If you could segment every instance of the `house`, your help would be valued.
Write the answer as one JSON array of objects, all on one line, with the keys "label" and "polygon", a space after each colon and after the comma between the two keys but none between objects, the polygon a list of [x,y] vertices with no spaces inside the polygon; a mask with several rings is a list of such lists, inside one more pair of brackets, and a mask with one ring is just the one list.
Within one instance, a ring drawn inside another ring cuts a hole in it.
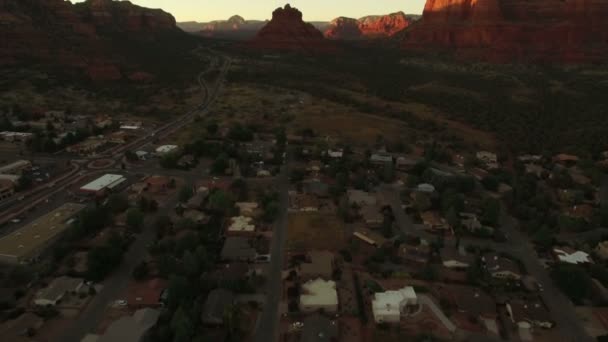
[{"label": "house", "polygon": [[595,252],[598,257],[603,260],[608,260],[608,239],[607,241],[599,242],[595,249]]},{"label": "house", "polygon": [[358,228],[353,234],[355,237],[367,243],[368,244],[379,248],[385,245],[389,241],[385,237],[378,233],[369,229],[365,228]]},{"label": "house", "polygon": [[498,164],[498,158],[496,154],[494,153],[489,152],[485,151],[481,151],[476,153],[476,155],[477,159],[485,164],[488,169],[496,169],[499,167]]},{"label": "house", "polygon": [[384,222],[384,215],[378,207],[374,205],[365,205],[360,208],[359,212],[363,220],[369,228],[377,228],[381,227]]},{"label": "house", "polygon": [[538,155],[523,155],[518,157],[518,160],[524,163],[536,163],[541,161],[542,160],[542,156]]},{"label": "house", "polygon": [[575,164],[579,161],[579,157],[578,157],[574,155],[564,154],[563,153],[557,155],[553,157],[553,162],[562,164],[571,165]]},{"label": "house", "polygon": [[583,264],[592,263],[592,261],[589,254],[585,252],[576,250],[567,246],[562,247],[554,247],[553,250],[554,257],[560,262],[572,264]]},{"label": "house", "polygon": [[335,159],[342,158],[344,154],[343,149],[328,149],[326,153],[328,157]]},{"label": "house", "polygon": [[209,221],[209,217],[204,213],[198,210],[188,209],[182,213],[182,217],[191,221],[195,223],[196,224],[204,224],[208,222]]},{"label": "house", "polygon": [[508,315],[512,322],[520,327],[528,326],[529,328],[534,327],[539,327],[549,329],[553,327],[555,323],[552,321],[549,313],[542,303],[536,300],[530,301],[518,300],[514,300],[507,303],[506,306]]},{"label": "house", "polygon": [[390,291],[375,293],[372,302],[372,308],[374,319],[376,323],[398,323],[400,320],[401,314],[406,306],[418,305],[417,296],[413,287],[408,286],[396,291]]},{"label": "house", "polygon": [[156,278],[143,282],[131,282],[127,291],[127,303],[130,309],[152,308],[161,307],[167,292],[168,284],[167,280],[160,278]]},{"label": "house", "polygon": [[255,232],[256,227],[253,223],[253,219],[251,217],[243,216],[239,216],[237,217],[233,217],[230,219],[230,223],[228,227],[228,232],[233,233],[250,233]]},{"label": "house", "polygon": [[71,278],[66,276],[62,276],[54,279],[47,287],[37,292],[33,301],[35,305],[42,306],[54,306],[64,298],[67,294],[80,292],[85,286],[83,279],[77,278]]},{"label": "house", "polygon": [[205,188],[201,188],[190,198],[186,204],[186,207],[189,209],[197,210],[202,208],[203,203],[207,198],[209,194],[209,191]]},{"label": "house", "polygon": [[307,172],[316,173],[320,172],[322,169],[323,168],[323,164],[319,161],[315,161],[310,161],[307,166],[306,169]]},{"label": "house", "polygon": [[580,205],[576,205],[568,207],[565,211],[565,215],[572,218],[583,219],[589,221],[592,217],[594,212],[594,208],[590,205],[586,204],[582,204]]},{"label": "house", "polygon": [[4,321],[0,326],[0,336],[2,336],[3,341],[18,342],[31,342],[32,340],[31,335],[36,333],[44,324],[44,320],[33,313],[27,312],[14,319]]},{"label": "house", "polygon": [[96,342],[114,342],[118,341],[125,342],[143,342],[151,328],[155,326],[160,316],[160,310],[156,309],[146,308],[137,311],[131,316],[125,316],[114,322],[109,326],[105,333],[98,338]]},{"label": "house", "polygon": [[225,261],[253,261],[256,256],[256,250],[252,247],[248,238],[242,237],[228,237],[225,241],[224,245],[221,252],[221,259]]},{"label": "house", "polygon": [[431,251],[429,246],[425,244],[421,244],[417,246],[402,244],[399,248],[397,253],[398,257],[408,263],[416,265],[426,265],[429,259]]},{"label": "house", "polygon": [[241,216],[254,217],[259,207],[258,203],[256,202],[238,202],[234,205],[239,209],[239,212]]},{"label": "house", "polygon": [[329,280],[327,281],[319,278],[315,280],[310,280],[302,285],[302,293],[300,297],[300,310],[306,313],[310,313],[322,310],[328,313],[335,313],[338,308],[338,297],[336,289],[336,282]]},{"label": "house", "polygon": [[157,147],[155,151],[158,155],[165,155],[174,152],[178,150],[179,146],[175,145],[163,145],[158,147]]},{"label": "house", "polygon": [[450,228],[448,226],[443,219],[437,211],[427,211],[420,214],[422,221],[426,228],[432,231],[444,231]]},{"label": "house", "polygon": [[339,334],[339,327],[337,323],[331,320],[326,317],[319,314],[313,314],[304,318],[302,331],[301,333],[300,342],[326,342],[337,341]]},{"label": "house", "polygon": [[215,289],[209,293],[202,310],[202,322],[207,325],[222,325],[224,321],[225,312],[230,309],[234,302],[234,294],[230,291],[223,289]]},{"label": "house", "polygon": [[299,274],[301,278],[306,280],[319,278],[324,279],[331,279],[333,275],[333,268],[334,256],[331,252],[323,251],[311,251],[308,255],[310,259],[310,262],[300,264],[299,270]]},{"label": "house", "polygon": [[486,253],[482,258],[482,260],[485,264],[487,270],[492,277],[499,279],[510,279],[517,280],[521,279],[522,275],[518,264],[510,259],[501,256],[495,253]]},{"label": "house", "polygon": [[25,171],[31,170],[32,166],[31,162],[26,160],[19,160],[17,161],[16,161],[0,167],[0,174],[13,174],[20,175]]},{"label": "house", "polygon": [[381,166],[388,165],[392,165],[393,163],[393,158],[390,154],[382,153],[375,153],[370,156],[370,162],[375,165],[379,165]]},{"label": "house", "polygon": [[443,266],[447,268],[454,269],[466,269],[475,262],[474,256],[467,254],[467,253],[463,245],[457,248],[449,246],[445,246],[441,251],[440,254],[442,261]]},{"label": "house", "polygon": [[375,195],[368,192],[363,191],[359,190],[349,189],[347,192],[348,203],[351,205],[358,205],[359,207],[368,206],[375,206],[377,203],[377,199]]},{"label": "house", "polygon": [[396,169],[400,171],[411,171],[420,161],[419,159],[409,158],[404,156],[400,156],[396,158]]},{"label": "house", "polygon": [[436,190],[435,186],[434,186],[431,184],[425,183],[421,183],[423,184],[419,184],[416,188],[416,191],[422,193],[431,194],[435,192]]},{"label": "house", "polygon": [[0,179],[0,202],[13,196],[15,192],[15,184],[13,181],[4,179]]}]

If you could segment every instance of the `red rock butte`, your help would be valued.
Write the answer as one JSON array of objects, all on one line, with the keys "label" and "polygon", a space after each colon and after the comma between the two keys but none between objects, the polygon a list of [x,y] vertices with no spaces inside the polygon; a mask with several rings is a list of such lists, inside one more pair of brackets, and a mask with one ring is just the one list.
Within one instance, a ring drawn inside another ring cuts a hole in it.
[{"label": "red rock butte", "polygon": [[422,19],[400,35],[404,48],[424,50],[429,48],[455,50],[459,56],[474,57],[496,62],[562,62],[569,63],[602,62],[607,59],[608,46],[608,0],[540,0],[536,1],[522,0],[427,0]]},{"label": "red rock butte", "polygon": [[380,16],[369,16],[357,19],[342,17],[337,18],[332,21],[329,28],[324,33],[327,38],[334,39],[358,39],[375,38],[390,37],[403,30],[411,24],[403,12],[399,12]]},{"label": "red rock butte", "polygon": [[252,45],[257,48],[283,50],[293,50],[311,52],[316,52],[331,51],[332,47],[324,37],[322,33],[311,24],[303,21],[302,13],[298,9],[294,8],[288,4],[283,8],[279,8],[274,11],[271,20],[260,30],[252,41]]}]

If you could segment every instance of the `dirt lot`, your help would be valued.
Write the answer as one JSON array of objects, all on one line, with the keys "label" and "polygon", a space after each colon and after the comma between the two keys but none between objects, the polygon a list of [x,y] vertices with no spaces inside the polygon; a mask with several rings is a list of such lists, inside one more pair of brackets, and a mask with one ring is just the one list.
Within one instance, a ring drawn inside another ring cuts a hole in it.
[{"label": "dirt lot", "polygon": [[295,252],[302,251],[308,251],[313,249],[324,250],[337,251],[344,248],[347,242],[347,234],[345,230],[344,225],[340,219],[334,215],[323,214],[319,213],[297,213],[289,215],[288,228],[288,249]]}]

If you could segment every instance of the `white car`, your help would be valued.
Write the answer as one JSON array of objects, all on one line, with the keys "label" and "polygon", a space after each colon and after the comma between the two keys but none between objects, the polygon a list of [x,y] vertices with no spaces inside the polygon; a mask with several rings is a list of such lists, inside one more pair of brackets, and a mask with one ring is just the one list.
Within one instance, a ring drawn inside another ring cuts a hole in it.
[{"label": "white car", "polygon": [[116,303],[119,306],[127,306],[127,301],[125,300],[117,300]]}]

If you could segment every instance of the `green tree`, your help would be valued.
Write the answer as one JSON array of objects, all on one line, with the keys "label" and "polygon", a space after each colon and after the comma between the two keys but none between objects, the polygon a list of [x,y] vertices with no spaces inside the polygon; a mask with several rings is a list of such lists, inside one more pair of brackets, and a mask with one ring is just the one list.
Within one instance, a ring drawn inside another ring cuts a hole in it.
[{"label": "green tree", "polygon": [[193,185],[189,184],[190,185],[184,185],[179,191],[178,198],[179,196],[179,201],[183,203],[187,202],[194,194]]},{"label": "green tree", "polygon": [[141,281],[145,279],[149,274],[149,270],[148,265],[146,262],[142,261],[135,267],[132,274],[134,279],[138,281]]},{"label": "green tree", "polygon": [[227,193],[221,190],[216,190],[209,198],[209,209],[225,213],[229,210],[234,207],[234,202]]},{"label": "green tree", "polygon": [[195,333],[195,328],[193,323],[187,311],[181,305],[175,312],[171,320],[171,327],[174,334],[173,342],[190,342],[192,339],[192,337]]},{"label": "green tree", "polygon": [[186,274],[191,277],[195,277],[199,275],[200,275],[200,263],[196,255],[189,251],[185,251],[183,258],[183,263]]},{"label": "green tree", "polygon": [[271,201],[264,206],[264,211],[263,218],[265,222],[270,223],[275,221],[278,216],[280,211],[280,207],[278,202],[276,201]]},{"label": "green tree", "polygon": [[211,167],[211,173],[215,175],[224,175],[229,167],[230,166],[228,156],[225,154],[221,154],[221,155],[217,157]]},{"label": "green tree", "polygon": [[107,203],[107,207],[110,212],[114,214],[120,213],[128,209],[129,205],[128,197],[123,194],[111,194],[108,198]]},{"label": "green tree", "polygon": [[485,224],[496,227],[499,223],[499,221],[501,210],[500,202],[498,200],[491,198],[486,198],[483,203],[483,209],[482,222]]},{"label": "green tree", "polygon": [[577,265],[565,264],[556,264],[551,273],[553,279],[560,289],[576,304],[580,304],[583,300],[589,296],[591,289],[591,279],[584,269]]},{"label": "green tree", "polygon": [[126,222],[129,228],[135,232],[140,232],[144,224],[144,215],[139,209],[135,208],[132,208],[127,211]]}]

